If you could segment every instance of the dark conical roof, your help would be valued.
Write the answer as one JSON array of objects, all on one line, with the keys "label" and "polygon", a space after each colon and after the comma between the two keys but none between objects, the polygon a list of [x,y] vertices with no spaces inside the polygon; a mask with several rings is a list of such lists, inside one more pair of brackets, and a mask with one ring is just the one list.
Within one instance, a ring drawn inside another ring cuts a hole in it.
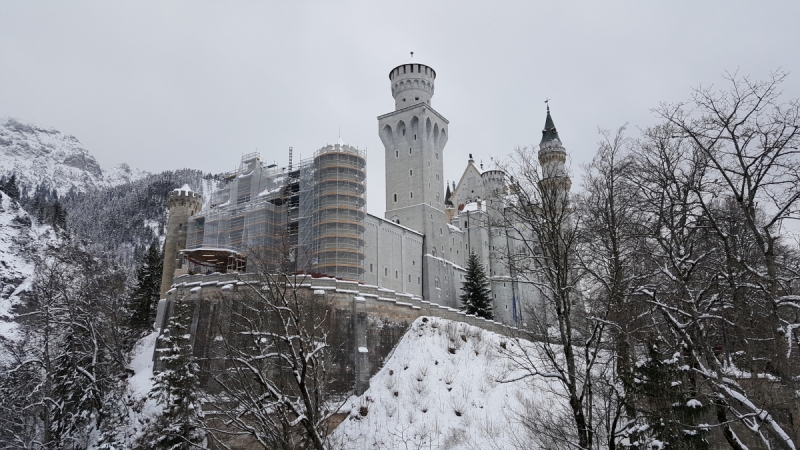
[{"label": "dark conical roof", "polygon": [[542,131],[542,139],[539,145],[541,146],[552,141],[556,141],[560,144],[562,143],[559,137],[549,110],[549,104],[547,107],[547,113],[545,125],[544,129]]},{"label": "dark conical roof", "polygon": [[448,206],[453,206],[453,204],[451,200],[451,192],[450,187],[448,182],[447,184],[447,188],[445,198],[445,205]]}]

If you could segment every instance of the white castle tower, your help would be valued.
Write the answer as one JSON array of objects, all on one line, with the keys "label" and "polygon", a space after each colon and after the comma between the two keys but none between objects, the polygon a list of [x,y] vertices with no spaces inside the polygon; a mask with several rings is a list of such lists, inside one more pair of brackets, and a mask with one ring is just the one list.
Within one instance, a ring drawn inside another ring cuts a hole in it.
[{"label": "white castle tower", "polygon": [[[423,282],[422,291],[425,298],[436,298],[431,291],[443,282],[445,275],[436,274],[429,261],[431,257],[448,259],[451,246],[447,245],[447,219],[444,202],[443,151],[448,139],[448,120],[431,107],[436,72],[430,67],[415,60],[413,59],[392,69],[389,74],[391,89],[395,102],[395,111],[378,117],[380,137],[385,148],[386,186],[386,219],[420,232],[424,235],[423,250]],[[447,279],[452,282],[452,274]]]}]

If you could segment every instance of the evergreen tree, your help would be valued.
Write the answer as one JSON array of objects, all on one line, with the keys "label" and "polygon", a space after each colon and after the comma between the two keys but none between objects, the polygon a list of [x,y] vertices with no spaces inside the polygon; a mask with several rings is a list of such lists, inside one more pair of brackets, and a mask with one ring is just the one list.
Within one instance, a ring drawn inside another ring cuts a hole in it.
[{"label": "evergreen tree", "polygon": [[67,212],[56,198],[53,205],[53,212],[52,225],[58,229],[65,230],[66,228]]},{"label": "evergreen tree", "polygon": [[479,261],[478,256],[472,251],[468,259],[467,271],[464,282],[461,288],[462,292],[460,297],[462,304],[462,310],[465,310],[467,314],[473,314],[488,319],[493,319],[492,307],[490,295],[490,283],[485,273],[483,266]]},{"label": "evergreen tree", "polygon": [[202,407],[200,396],[199,366],[195,360],[189,332],[190,307],[181,301],[174,304],[174,311],[163,334],[159,339],[159,357],[165,369],[155,376],[154,385],[149,395],[164,405],[163,412],[151,425],[139,441],[138,448],[152,448],[176,450],[192,448],[204,442],[205,436],[201,429],[202,415]]},{"label": "evergreen tree", "polygon": [[143,332],[151,330],[152,324],[155,317],[157,305],[159,300],[163,266],[163,258],[156,241],[152,241],[137,272],[137,281],[130,298],[130,308],[133,313],[130,320],[130,327],[137,336]]},{"label": "evergreen tree", "polygon": [[11,198],[15,200],[19,200],[20,196],[20,192],[18,187],[16,183],[16,175],[12,174],[7,180],[0,188],[8,194]]},{"label": "evergreen tree", "polygon": [[632,421],[623,433],[629,437],[627,447],[644,449],[651,448],[651,443],[658,442],[667,444],[670,448],[703,450],[711,447],[707,439],[708,425],[700,425],[713,409],[709,398],[698,391],[694,374],[680,352],[662,351],[656,343],[649,343],[647,359],[635,367],[634,375],[637,382],[631,389],[639,410],[639,417],[637,421]]}]

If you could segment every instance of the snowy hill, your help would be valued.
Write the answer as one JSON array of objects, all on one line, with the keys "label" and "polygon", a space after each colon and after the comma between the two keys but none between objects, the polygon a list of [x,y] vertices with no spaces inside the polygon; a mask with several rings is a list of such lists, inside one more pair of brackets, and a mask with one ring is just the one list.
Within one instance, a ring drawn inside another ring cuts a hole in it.
[{"label": "snowy hill", "polygon": [[545,444],[530,432],[523,424],[533,410],[557,417],[568,410],[557,384],[538,379],[505,383],[499,381],[513,379],[516,374],[508,370],[502,348],[515,344],[503,336],[461,323],[435,318],[421,317],[413,323],[384,366],[370,381],[370,387],[361,397],[352,397],[344,407],[350,414],[333,433],[332,440],[337,445],[352,449],[428,448],[433,449],[484,449],[543,448]]},{"label": "snowy hill", "polygon": [[15,119],[0,119],[0,175],[16,174],[19,185],[30,189],[41,183],[46,183],[50,189],[55,189],[60,197],[72,189],[78,192],[84,192],[93,188],[114,186],[124,183],[138,180],[149,174],[145,172],[132,169],[126,164],[121,164],[105,172],[96,160],[82,145],[76,137],[64,134],[52,128],[42,127]]},{"label": "snowy hill", "polygon": [[21,303],[23,294],[30,286],[33,278],[35,265],[48,246],[55,245],[58,240],[52,228],[46,225],[36,225],[25,210],[8,196],[0,192],[0,342],[4,339],[14,339],[14,331],[18,325],[14,322],[15,312],[13,308]]}]

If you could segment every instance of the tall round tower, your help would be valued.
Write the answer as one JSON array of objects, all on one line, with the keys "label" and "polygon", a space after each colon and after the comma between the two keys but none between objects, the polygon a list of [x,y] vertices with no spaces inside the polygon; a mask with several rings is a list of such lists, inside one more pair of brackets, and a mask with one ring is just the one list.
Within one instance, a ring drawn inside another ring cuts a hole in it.
[{"label": "tall round tower", "polygon": [[397,66],[390,72],[389,76],[392,94],[395,100],[395,111],[420,103],[424,103],[430,106],[430,101],[434,93],[434,81],[436,77],[435,71],[427,65],[414,61],[412,51],[412,59],[407,63]]},{"label": "tall round tower", "polygon": [[542,178],[539,185],[544,189],[559,189],[566,193],[570,190],[571,185],[571,181],[566,171],[566,151],[560,139],[549,110],[548,104],[545,127],[542,131],[542,139],[539,145],[539,149],[538,156],[540,165],[542,169]]},{"label": "tall round tower", "polygon": [[363,264],[364,259],[366,202],[366,156],[364,151],[340,142],[335,145],[329,145],[315,152],[313,161],[314,167],[314,197],[315,215],[313,235],[315,270],[322,273],[339,278],[353,280],[363,280],[364,269]]},{"label": "tall round tower", "polygon": [[168,216],[165,245],[161,290],[160,297],[163,298],[172,285],[175,270],[178,266],[178,252],[186,247],[188,218],[200,211],[202,206],[202,195],[192,191],[188,184],[180,188],[170,192],[168,202]]}]

